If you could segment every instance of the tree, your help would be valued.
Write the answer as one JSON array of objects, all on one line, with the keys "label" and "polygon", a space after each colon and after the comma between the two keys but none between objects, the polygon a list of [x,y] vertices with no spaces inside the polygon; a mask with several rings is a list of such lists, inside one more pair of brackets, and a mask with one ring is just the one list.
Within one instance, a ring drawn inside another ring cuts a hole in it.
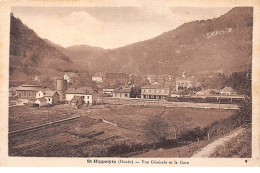
[{"label": "tree", "polygon": [[148,140],[152,141],[155,146],[156,141],[157,142],[161,142],[165,140],[168,134],[168,130],[169,128],[168,124],[161,116],[157,115],[155,115],[148,119],[146,123],[144,124],[143,129],[145,136]]},{"label": "tree", "polygon": [[138,86],[131,88],[130,95],[131,98],[140,98],[141,96],[141,88]]}]

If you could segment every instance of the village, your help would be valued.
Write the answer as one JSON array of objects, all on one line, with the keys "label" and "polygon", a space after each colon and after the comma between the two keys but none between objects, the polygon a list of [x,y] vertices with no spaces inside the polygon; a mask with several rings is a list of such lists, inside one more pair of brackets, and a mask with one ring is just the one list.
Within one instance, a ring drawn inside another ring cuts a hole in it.
[{"label": "village", "polygon": [[246,96],[238,95],[234,89],[228,86],[225,87],[219,90],[214,88],[206,88],[199,82],[195,82],[194,77],[186,77],[184,71],[181,77],[175,79],[175,81],[171,75],[150,75],[144,76],[132,74],[128,75],[125,73],[103,73],[95,73],[92,77],[92,81],[96,83],[96,87],[87,86],[81,87],[67,87],[75,81],[74,75],[69,75],[65,73],[64,76],[56,79],[56,90],[52,90],[49,88],[42,85],[37,78],[38,84],[23,84],[17,87],[11,86],[9,90],[10,106],[22,104],[32,104],[33,107],[49,106],[59,104],[68,104],[80,108],[84,103],[88,106],[92,106],[107,103],[111,104],[113,100],[117,99],[122,101],[127,100],[137,101],[149,104],[152,101],[183,102],[212,103],[224,104],[231,103],[242,103]]},{"label": "village", "polygon": [[[35,156],[43,154],[50,156],[93,156],[104,156],[123,155],[127,157],[133,155],[136,157],[147,152],[146,147],[150,148],[152,144],[147,138],[143,130],[144,126],[151,117],[160,116],[161,119],[169,124],[169,135],[166,140],[180,140],[193,130],[206,128],[216,121],[220,121],[230,117],[237,111],[246,98],[244,95],[238,95],[235,90],[227,86],[220,90],[205,88],[198,88],[203,85],[196,85],[195,81],[193,77],[187,77],[184,71],[181,76],[175,79],[170,75],[153,75],[141,76],[123,73],[98,73],[93,75],[91,79],[95,84],[96,87],[86,86],[74,87],[70,87],[77,78],[73,75],[66,73],[62,77],[56,78],[56,91],[41,85],[37,76],[32,83],[22,85],[15,87],[10,87],[9,92],[9,123],[10,155],[14,155]],[[200,144],[197,149],[206,145],[211,140],[205,140],[205,137],[198,137]],[[125,146],[130,149],[116,151],[112,149],[119,145],[121,147]],[[192,153],[185,150],[181,155],[189,158]],[[174,154],[168,155],[177,157],[180,155],[174,146]],[[191,141],[185,139],[185,145]]]}]

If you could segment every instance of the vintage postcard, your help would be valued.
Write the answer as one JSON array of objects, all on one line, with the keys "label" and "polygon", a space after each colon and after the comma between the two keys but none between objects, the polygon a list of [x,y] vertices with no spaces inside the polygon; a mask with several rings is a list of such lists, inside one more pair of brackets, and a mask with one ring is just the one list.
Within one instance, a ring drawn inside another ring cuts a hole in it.
[{"label": "vintage postcard", "polygon": [[155,1],[82,1],[73,0],[61,1],[13,1],[0,1],[0,97],[0,166],[155,166],[179,167],[184,166],[259,166],[260,114],[259,110],[260,74],[260,0],[239,1],[224,0],[213,2],[207,0]]}]

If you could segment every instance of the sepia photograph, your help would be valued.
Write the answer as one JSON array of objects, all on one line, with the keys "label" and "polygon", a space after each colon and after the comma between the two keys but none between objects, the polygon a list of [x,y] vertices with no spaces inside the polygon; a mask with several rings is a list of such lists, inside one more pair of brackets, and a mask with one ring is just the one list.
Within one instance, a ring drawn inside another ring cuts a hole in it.
[{"label": "sepia photograph", "polygon": [[[8,84],[8,157],[37,158],[85,158],[86,163],[107,163],[103,160],[87,160],[89,158],[125,158],[130,159],[155,158],[151,161],[142,160],[141,164],[175,164],[170,162],[156,159],[157,158],[195,159],[204,158],[242,158],[245,165],[253,155],[253,125],[252,110],[253,96],[252,89],[254,12],[254,6],[189,6],[106,6],[21,6],[10,6],[8,33],[9,31]],[[120,160],[126,165],[134,160]],[[180,164],[190,164],[184,160]]]}]

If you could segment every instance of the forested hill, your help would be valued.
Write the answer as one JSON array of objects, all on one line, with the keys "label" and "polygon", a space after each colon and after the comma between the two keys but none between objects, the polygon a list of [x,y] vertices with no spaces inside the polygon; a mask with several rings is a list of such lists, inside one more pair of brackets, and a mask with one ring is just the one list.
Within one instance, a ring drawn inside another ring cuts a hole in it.
[{"label": "forested hill", "polygon": [[23,24],[20,20],[11,15],[10,48],[10,77],[19,77],[19,75],[24,74],[28,76],[36,74],[44,74],[47,70],[52,71],[51,75],[61,72],[67,71],[90,70],[93,72],[101,71],[133,73],[148,74],[165,74],[178,75],[185,71],[189,75],[199,75],[207,73],[215,73],[220,72],[226,74],[251,69],[252,53],[253,9],[248,7],[239,7],[232,10],[218,18],[201,21],[196,21],[184,24],[177,28],[168,32],[162,34],[152,39],[140,42],[123,47],[110,50],[83,45],[64,48],[48,41],[38,37],[36,33]]},{"label": "forested hill", "polygon": [[91,61],[93,70],[102,70],[124,72],[132,72],[148,74],[154,73],[159,74],[163,73],[170,74],[179,74],[184,71],[188,74],[198,75],[202,73],[213,72],[231,73],[237,71],[243,71],[251,68],[252,54],[252,39],[253,17],[253,8],[240,7],[233,9],[227,13],[216,19],[212,19],[201,21],[196,21],[184,24],[177,28],[168,32],[162,34],[155,38],[108,51]]},{"label": "forested hill", "polygon": [[65,71],[74,71],[79,69],[68,56],[65,55],[56,48],[51,45],[39,37],[37,35],[34,31],[30,29],[25,25],[23,24],[21,20],[15,17],[11,13],[10,36],[10,79],[27,78],[31,78],[37,75],[45,75],[49,72],[51,73],[48,75],[58,75]]}]

